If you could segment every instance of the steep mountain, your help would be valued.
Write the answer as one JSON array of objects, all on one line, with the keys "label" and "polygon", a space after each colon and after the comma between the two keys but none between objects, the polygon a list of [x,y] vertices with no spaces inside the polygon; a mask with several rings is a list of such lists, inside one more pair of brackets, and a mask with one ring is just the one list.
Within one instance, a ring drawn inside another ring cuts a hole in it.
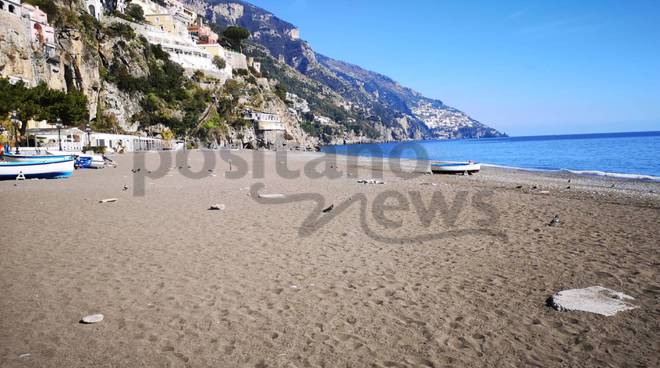
[{"label": "steep mountain", "polygon": [[[284,64],[298,73],[289,75],[289,83],[282,83],[287,89],[291,89],[291,82],[303,81],[316,87],[307,90],[293,87],[293,92],[300,97],[309,101],[312,112],[322,118],[315,118],[313,122],[317,128],[329,121],[358,135],[374,140],[394,140],[417,139],[497,137],[504,134],[483,124],[464,113],[437,100],[428,98],[409,88],[405,87],[388,77],[345,62],[339,61],[315,52],[309,44],[300,38],[300,31],[293,25],[260,8],[242,0],[189,0],[200,13],[205,13],[209,22],[220,27],[236,25],[246,28],[253,33],[250,40],[253,46],[245,51],[264,63],[266,75],[279,74]],[[331,108],[325,99],[325,106],[320,106],[314,93],[318,89],[331,91],[336,95],[333,104],[335,108]]]}]

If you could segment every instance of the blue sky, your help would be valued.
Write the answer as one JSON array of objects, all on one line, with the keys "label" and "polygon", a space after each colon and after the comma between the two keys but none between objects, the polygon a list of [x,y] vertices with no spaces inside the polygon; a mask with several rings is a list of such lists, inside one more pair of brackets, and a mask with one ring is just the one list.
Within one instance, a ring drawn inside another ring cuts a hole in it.
[{"label": "blue sky", "polygon": [[385,74],[405,85],[462,110],[487,124],[513,135],[559,134],[568,133],[660,130],[660,0],[578,0],[530,1],[357,0],[247,0],[300,27],[302,37],[318,52]]}]

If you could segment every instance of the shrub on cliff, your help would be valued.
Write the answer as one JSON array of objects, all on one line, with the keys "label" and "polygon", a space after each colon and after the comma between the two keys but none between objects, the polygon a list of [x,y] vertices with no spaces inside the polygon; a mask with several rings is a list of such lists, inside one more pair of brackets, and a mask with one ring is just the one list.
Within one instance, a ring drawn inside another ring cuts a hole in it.
[{"label": "shrub on cliff", "polygon": [[121,37],[127,40],[131,40],[135,38],[135,33],[132,27],[127,24],[118,22],[115,22],[104,28],[104,33],[111,37]]},{"label": "shrub on cliff", "polygon": [[136,4],[129,4],[126,8],[124,13],[135,21],[139,23],[143,23],[145,21],[144,12],[141,6]]},{"label": "shrub on cliff", "polygon": [[226,61],[222,58],[218,56],[214,56],[213,59],[213,63],[217,68],[221,70],[225,68],[226,66]]}]

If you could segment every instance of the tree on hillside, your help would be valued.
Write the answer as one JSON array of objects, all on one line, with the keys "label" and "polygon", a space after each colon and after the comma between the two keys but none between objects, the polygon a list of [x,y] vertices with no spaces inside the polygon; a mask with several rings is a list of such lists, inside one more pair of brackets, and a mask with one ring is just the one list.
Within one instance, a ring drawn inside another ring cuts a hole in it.
[{"label": "tree on hillside", "polygon": [[232,45],[233,48],[241,52],[242,52],[242,41],[250,37],[250,32],[246,29],[241,27],[235,26],[230,26],[223,31],[222,35],[228,39]]},{"label": "tree on hillside", "polygon": [[53,122],[59,117],[63,124],[71,126],[87,122],[89,115],[87,108],[87,98],[81,92],[75,91],[66,92],[50,89],[44,81],[34,87],[28,87],[22,81],[12,84],[9,80],[0,78],[0,116],[6,117],[13,111],[17,111],[21,121],[20,132],[24,135],[27,128],[27,121],[31,119],[42,120]]},{"label": "tree on hillside", "polygon": [[131,4],[127,6],[125,10],[125,14],[127,15],[137,22],[141,23],[145,21],[144,12],[141,6],[136,4]]}]

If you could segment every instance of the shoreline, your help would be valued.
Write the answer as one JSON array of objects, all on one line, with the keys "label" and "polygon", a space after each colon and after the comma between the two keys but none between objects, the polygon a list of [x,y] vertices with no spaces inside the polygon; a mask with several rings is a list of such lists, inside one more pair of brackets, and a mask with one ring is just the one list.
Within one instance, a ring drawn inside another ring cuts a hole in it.
[{"label": "shoreline", "polygon": [[[385,158],[387,149],[382,149],[378,146],[382,145],[445,143],[455,143],[463,141],[471,142],[488,141],[495,141],[502,139],[513,141],[519,140],[524,141],[536,141],[555,140],[560,141],[580,139],[587,140],[591,139],[641,137],[653,137],[660,136],[660,131],[640,131],[638,132],[614,132],[604,133],[570,134],[528,136],[508,137],[476,138],[434,140],[412,140],[392,142],[379,142],[359,143],[339,145],[327,145],[320,148],[322,153],[325,148],[335,152],[327,152],[330,154],[338,154],[352,156],[356,155],[348,152],[351,146],[360,145],[378,147],[378,153]],[[556,163],[549,165],[540,165],[543,167],[528,167],[496,163],[492,163],[483,158],[474,160],[485,166],[508,168],[518,170],[549,172],[568,172],[580,175],[600,176],[622,178],[636,180],[660,181],[660,172],[645,173],[641,172],[627,173],[614,170],[605,170],[593,167],[582,169],[570,168],[562,167]],[[451,160],[439,159],[433,159],[427,161],[465,161],[460,159]],[[346,152],[336,152],[339,146],[346,148]],[[464,159],[470,159],[469,155]]]},{"label": "shoreline", "polygon": [[[568,171],[538,170],[497,166],[482,164],[482,170],[478,173],[463,178],[470,181],[485,182],[495,184],[533,187],[537,186],[540,190],[549,189],[555,191],[570,192],[580,192],[585,194],[612,197],[631,198],[649,201],[660,201],[660,181],[631,178],[581,174]],[[381,165],[387,170],[392,171],[387,163],[394,160],[390,158],[381,158],[336,154],[329,154],[318,152],[294,152],[293,158],[298,153],[303,157],[306,155],[314,158],[325,157],[329,160],[334,160],[341,163],[349,163],[364,168],[380,170]],[[421,173],[427,171],[431,161],[425,161],[406,159],[400,159],[401,167],[409,172],[414,171]],[[433,174],[433,176],[452,178],[459,181],[464,176],[460,175]],[[426,168],[421,170],[414,170],[422,167]],[[566,188],[570,186],[570,190]]]}]

